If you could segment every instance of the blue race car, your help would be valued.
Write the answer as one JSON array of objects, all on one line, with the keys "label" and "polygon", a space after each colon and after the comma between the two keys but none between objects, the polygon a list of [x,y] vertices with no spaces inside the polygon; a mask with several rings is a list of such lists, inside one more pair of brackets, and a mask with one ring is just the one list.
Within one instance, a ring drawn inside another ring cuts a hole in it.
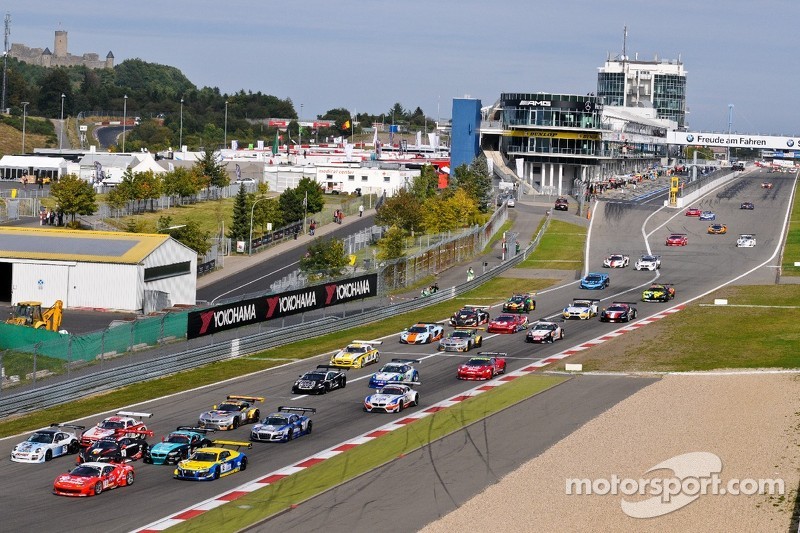
[{"label": "blue race car", "polygon": [[715,218],[715,213],[712,211],[702,211],[700,215],[699,220],[710,221],[714,221],[716,217]]},{"label": "blue race car", "polygon": [[312,432],[312,421],[305,413],[316,413],[316,408],[300,407],[280,406],[277,412],[269,415],[251,428],[250,440],[262,442],[285,442]]},{"label": "blue race car", "polygon": [[393,358],[390,363],[385,364],[380,370],[371,376],[368,386],[371,388],[381,388],[390,381],[397,382],[408,381],[415,382],[419,381],[419,372],[410,364],[415,363],[420,363],[420,360],[412,359],[403,359]]},{"label": "blue race car", "polygon": [[580,281],[580,288],[582,289],[597,290],[607,288],[609,285],[609,274],[593,272],[588,274]]},{"label": "blue race car", "polygon": [[[211,481],[240,471],[244,471],[247,467],[247,456],[237,449],[242,447],[251,448],[253,444],[246,442],[219,440],[214,440],[212,446],[200,448],[187,459],[179,462],[174,471],[174,478],[179,479],[202,481]],[[224,446],[234,447],[238,450],[228,449]]]},{"label": "blue race car", "polygon": [[207,438],[207,433],[214,431],[208,429],[189,426],[179,426],[176,430],[167,435],[162,441],[145,450],[143,460],[146,463],[159,465],[166,464],[176,464],[181,461],[188,458],[196,449],[213,445],[212,441]]}]

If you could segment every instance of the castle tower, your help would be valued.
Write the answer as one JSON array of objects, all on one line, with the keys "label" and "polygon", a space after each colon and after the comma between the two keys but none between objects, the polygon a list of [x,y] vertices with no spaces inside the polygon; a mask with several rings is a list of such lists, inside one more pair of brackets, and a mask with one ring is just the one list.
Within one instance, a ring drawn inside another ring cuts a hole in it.
[{"label": "castle tower", "polygon": [[105,68],[110,69],[112,69],[114,65],[114,57],[113,52],[109,51],[106,57],[105,62]]},{"label": "castle tower", "polygon": [[67,38],[67,31],[59,30],[55,31],[54,50],[53,55],[57,58],[64,58],[68,55]]},{"label": "castle tower", "polygon": [[52,54],[49,49],[50,48],[45,48],[45,49],[41,56],[41,65],[48,68],[52,66]]}]

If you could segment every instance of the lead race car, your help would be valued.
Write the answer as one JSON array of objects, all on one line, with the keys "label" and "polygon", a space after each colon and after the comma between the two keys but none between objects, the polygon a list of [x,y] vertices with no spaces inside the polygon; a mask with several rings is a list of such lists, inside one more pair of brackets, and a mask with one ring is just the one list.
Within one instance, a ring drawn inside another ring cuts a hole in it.
[{"label": "lead race car", "polygon": [[406,407],[419,405],[419,393],[412,388],[412,386],[421,384],[417,382],[389,382],[375,393],[366,397],[364,401],[364,411],[369,412],[373,412],[382,411],[388,413],[398,413],[403,411]]},{"label": "lead race car", "polygon": [[16,462],[29,463],[43,463],[57,457],[69,454],[75,454],[79,452],[80,446],[77,432],[85,430],[85,426],[69,424],[62,424],[54,423],[49,427],[36,431],[26,440],[13,447],[11,454],[11,460]]},{"label": "lead race car", "polygon": [[563,309],[562,315],[565,320],[575,319],[586,320],[598,315],[598,307],[600,300],[598,299],[578,298],[574,298],[571,304]]},{"label": "lead race car", "polygon": [[474,347],[482,347],[482,337],[479,333],[480,328],[465,328],[463,329],[456,329],[445,338],[440,341],[437,347],[437,351],[454,352],[464,352],[468,351]]},{"label": "lead race car", "polygon": [[316,409],[307,407],[279,406],[278,412],[268,415],[251,429],[250,440],[261,442],[286,442],[312,432],[313,423],[308,414],[316,413]]},{"label": "lead race car", "polygon": [[142,419],[153,417],[152,413],[146,413],[126,411],[118,411],[115,416],[108,417],[93,427],[83,432],[81,436],[80,443],[81,447],[88,447],[101,438],[112,437],[121,438],[127,436],[134,436],[138,435],[140,431],[147,431],[147,428]]},{"label": "lead race car", "polygon": [[217,405],[214,405],[212,409],[200,414],[198,422],[199,426],[207,429],[228,430],[237,429],[240,425],[252,422],[257,422],[260,416],[260,412],[255,403],[264,401],[263,397],[232,395],[228,395],[225,401]]},{"label": "lead race car", "polygon": [[409,344],[428,344],[439,340],[443,337],[444,331],[443,327],[437,323],[428,323],[422,322],[414,325],[402,332],[400,338],[400,343]]},{"label": "lead race car", "polygon": [[419,382],[419,371],[411,364],[418,364],[422,361],[415,359],[393,358],[390,363],[385,364],[380,370],[371,376],[368,384],[369,388],[380,388],[391,382]]},{"label": "lead race car", "polygon": [[360,368],[366,365],[379,362],[380,354],[378,350],[375,346],[382,344],[382,341],[354,340],[344,348],[335,353],[330,360],[330,366],[353,368]]}]

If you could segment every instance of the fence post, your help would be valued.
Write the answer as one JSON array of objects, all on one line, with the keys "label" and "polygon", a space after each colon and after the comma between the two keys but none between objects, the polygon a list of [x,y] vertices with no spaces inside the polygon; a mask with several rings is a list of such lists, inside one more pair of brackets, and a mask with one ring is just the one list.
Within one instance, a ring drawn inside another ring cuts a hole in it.
[{"label": "fence post", "polygon": [[71,370],[71,364],[72,348],[73,334],[72,336],[70,333],[68,342],[67,359],[67,373],[68,377],[69,377]]},{"label": "fence post", "polygon": [[162,315],[160,323],[160,330],[158,344],[163,343],[164,335],[164,324],[169,313],[165,313],[167,314]]},{"label": "fence post", "polygon": [[34,344],[33,365],[33,382],[34,386],[36,384],[37,374],[37,357],[38,351],[41,345],[41,342]]},{"label": "fence post", "polygon": [[7,376],[5,374],[5,370],[3,366],[3,356],[4,352],[0,352],[0,396],[2,396],[3,387],[3,383],[5,380]]},{"label": "fence post", "polygon": [[101,340],[100,361],[100,367],[103,368],[104,357],[105,347],[105,335],[108,330],[106,330],[108,329],[104,330],[101,336]]},{"label": "fence post", "polygon": [[130,333],[130,337],[129,346],[127,351],[129,352],[133,351],[134,341],[134,333],[135,329],[136,321],[132,322],[131,321]]}]

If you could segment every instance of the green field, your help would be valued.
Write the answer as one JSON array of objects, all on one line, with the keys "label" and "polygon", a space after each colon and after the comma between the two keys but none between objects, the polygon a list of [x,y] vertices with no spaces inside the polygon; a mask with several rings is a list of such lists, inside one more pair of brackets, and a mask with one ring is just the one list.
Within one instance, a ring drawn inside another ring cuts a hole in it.
[{"label": "green field", "polygon": [[585,227],[557,220],[551,220],[550,225],[541,240],[535,252],[516,268],[575,270],[582,270],[587,232]]},{"label": "green field", "polygon": [[800,181],[795,190],[795,199],[790,218],[790,224],[785,242],[784,251],[782,257],[781,275],[788,276],[800,276],[800,267],[795,266],[795,262],[800,262],[800,202],[797,201],[797,196],[800,191]]}]

